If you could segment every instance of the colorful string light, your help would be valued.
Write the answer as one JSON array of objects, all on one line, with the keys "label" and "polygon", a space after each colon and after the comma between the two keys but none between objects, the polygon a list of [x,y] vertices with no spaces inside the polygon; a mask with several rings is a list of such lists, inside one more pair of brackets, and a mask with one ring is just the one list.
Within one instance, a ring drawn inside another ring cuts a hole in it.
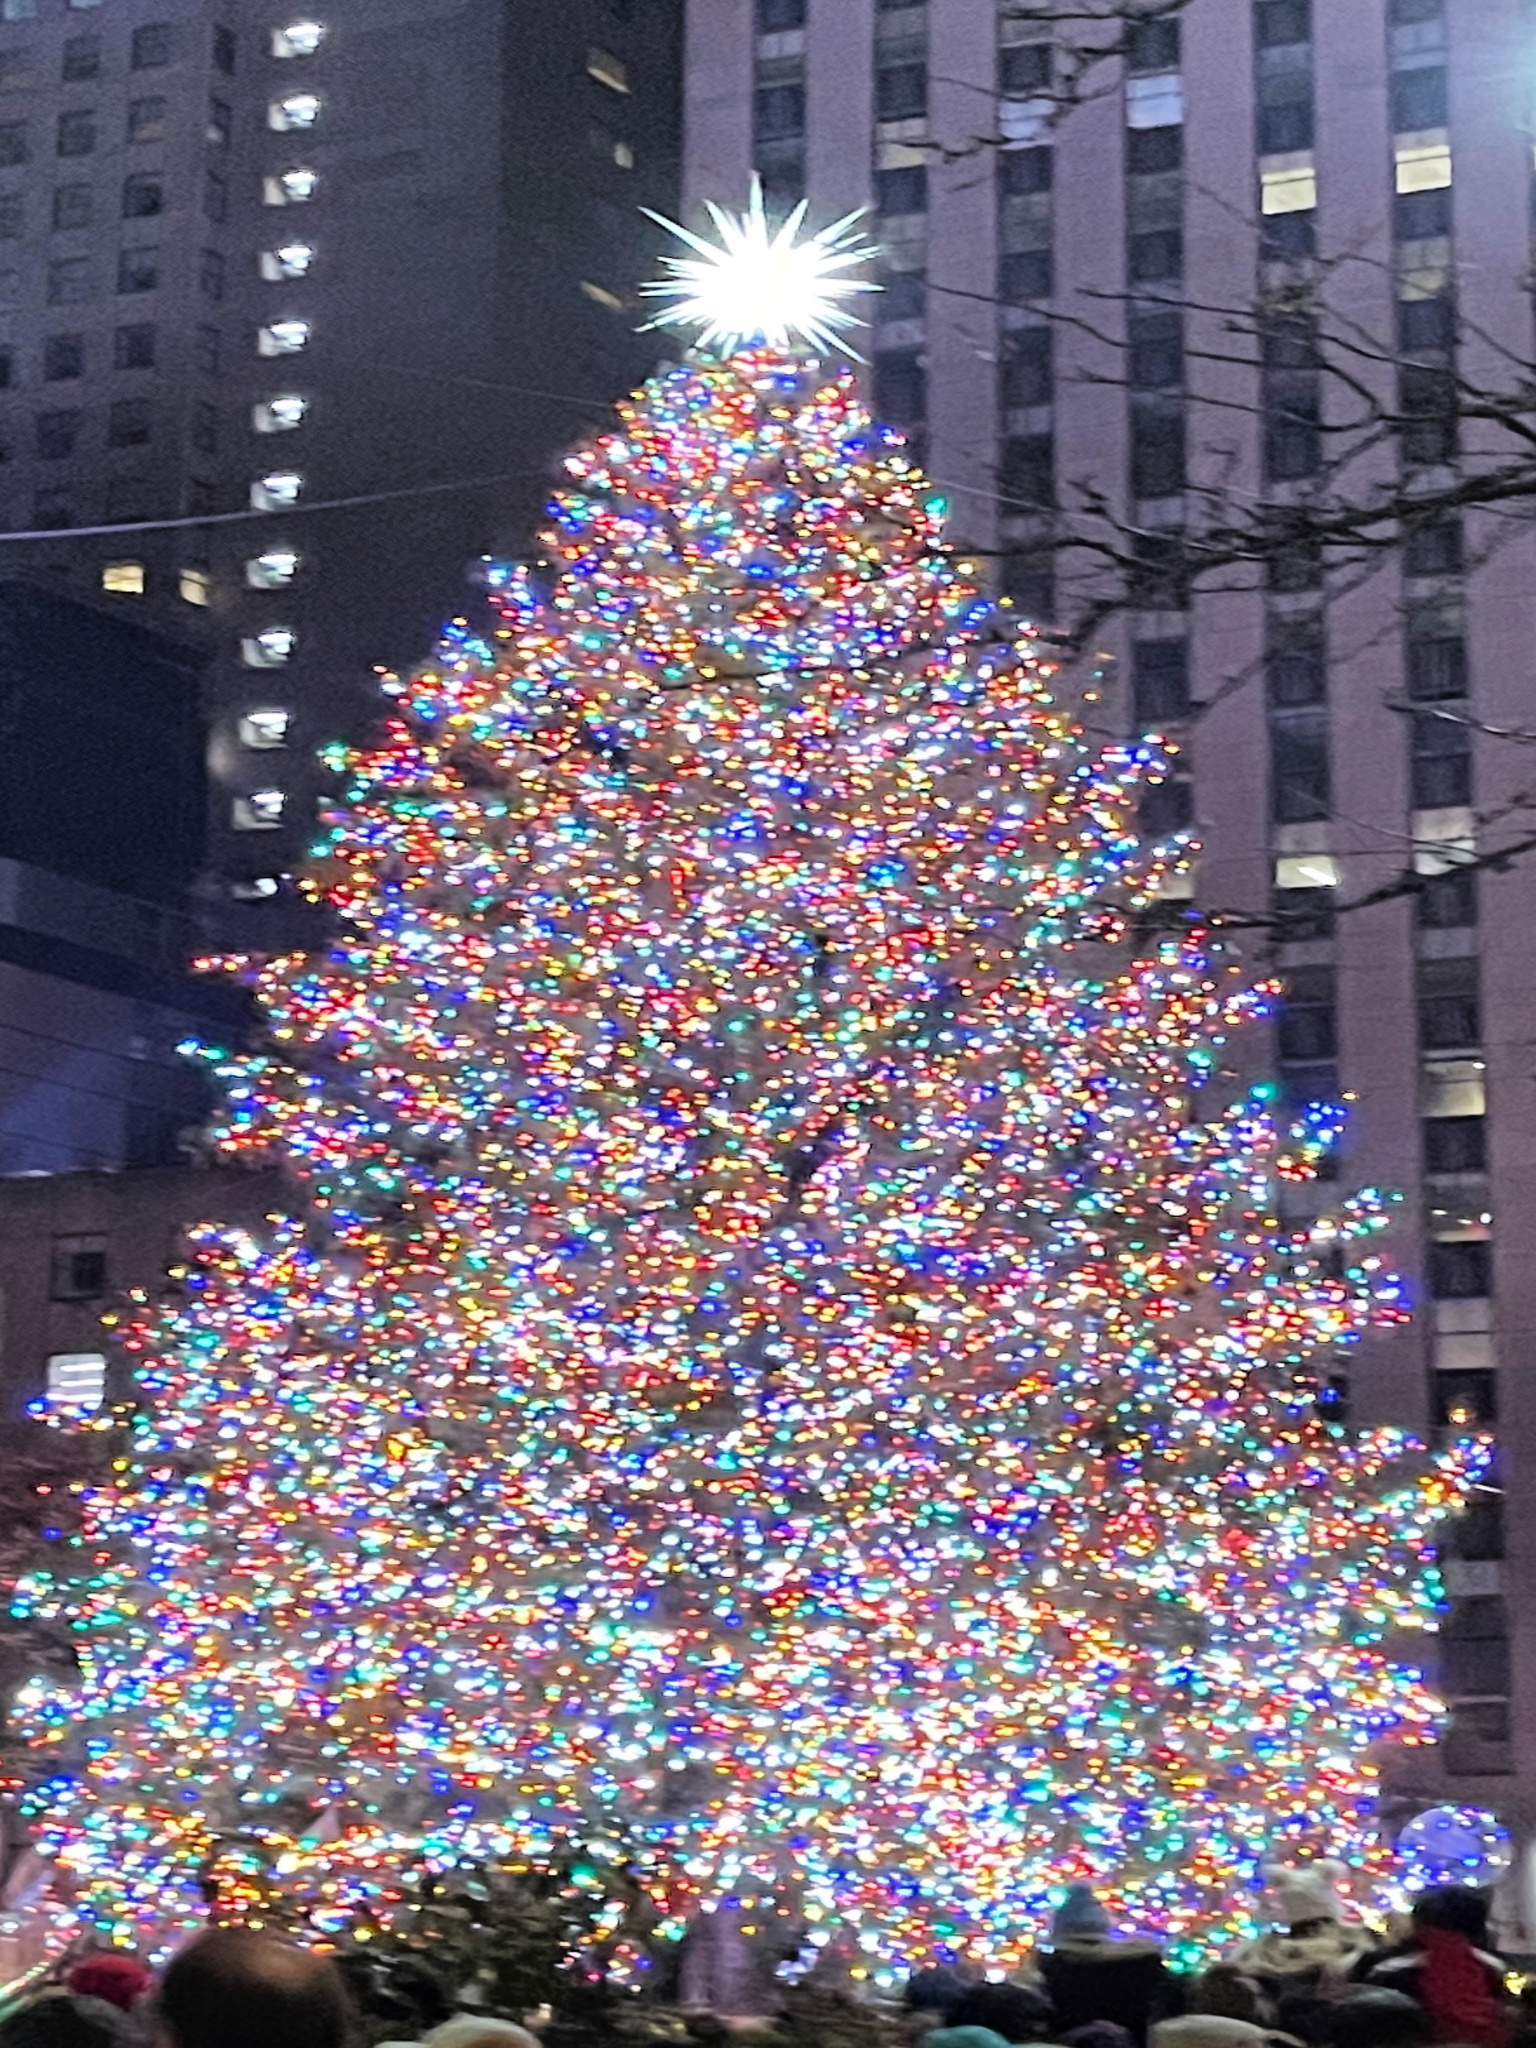
[{"label": "colorful string light", "polygon": [[669,1916],[713,1897],[769,1894],[853,1935],[876,1974],[944,1945],[1017,1958],[1064,1879],[1090,1876],[1134,1923],[1179,1937],[1244,1926],[1260,1861],[1323,1849],[1356,1865],[1365,1898],[1389,1867],[1371,1815],[1376,1745],[1429,1740],[1437,1714],[1403,1647],[1437,1604],[1428,1545],[1476,1456],[1319,1419],[1313,1366],[1404,1308],[1371,1243],[1385,1209],[1369,1191],[1300,1234],[1274,1221],[1275,1178],[1309,1179],[1334,1132],[1322,1112],[1287,1134],[1256,1095],[1231,1099],[1219,1048],[1263,1003],[1188,925],[1136,943],[1182,849],[1139,843],[1137,795],[1165,766],[1149,744],[1094,750],[1051,692],[1053,665],[965,582],[941,543],[942,504],[842,374],[759,348],[665,372],[571,466],[555,515],[551,590],[506,576],[494,640],[456,627],[430,671],[400,684],[383,742],[360,757],[312,879],[341,920],[328,956],[246,963],[271,1029],[259,1053],[209,1056],[225,1083],[224,1155],[286,1159],[305,1202],[265,1238],[201,1230],[175,1299],[137,1302],[120,1331],[144,1396],[116,1482],[91,1494],[76,1576],[29,1582],[19,1603],[70,1620],[84,1682],[28,1689],[40,1833],[96,1919],[139,1935],[289,1895],[322,1933],[392,1890],[406,1861],[623,1841]]}]

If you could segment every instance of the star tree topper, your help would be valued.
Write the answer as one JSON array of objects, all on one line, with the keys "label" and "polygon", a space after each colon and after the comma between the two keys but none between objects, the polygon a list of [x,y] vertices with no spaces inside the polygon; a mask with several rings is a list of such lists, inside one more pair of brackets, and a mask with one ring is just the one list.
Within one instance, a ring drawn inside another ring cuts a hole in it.
[{"label": "star tree topper", "polygon": [[658,213],[642,210],[696,253],[661,259],[670,276],[643,284],[643,293],[672,302],[645,325],[651,329],[678,322],[695,325],[700,343],[728,352],[756,343],[788,353],[798,338],[813,348],[835,348],[847,329],[863,324],[845,303],[857,295],[880,290],[878,285],[845,275],[877,252],[856,227],[867,209],[859,208],[813,235],[799,239],[808,204],[802,199],[776,229],[767,216],[760,179],[754,174],[747,211],[734,216],[711,201],[706,206],[720,236],[714,243]]}]

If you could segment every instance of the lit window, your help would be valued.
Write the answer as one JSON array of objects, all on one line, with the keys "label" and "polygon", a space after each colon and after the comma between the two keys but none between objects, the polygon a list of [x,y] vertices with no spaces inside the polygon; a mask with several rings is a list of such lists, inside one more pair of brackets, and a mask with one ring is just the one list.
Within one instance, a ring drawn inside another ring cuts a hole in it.
[{"label": "lit window", "polygon": [[291,659],[296,645],[296,636],[292,628],[284,626],[274,626],[242,639],[242,656],[247,667],[268,668],[283,666]]},{"label": "lit window", "polygon": [[1317,174],[1311,152],[1264,158],[1260,165],[1262,214],[1269,216],[1313,210],[1317,203]]},{"label": "lit window", "polygon": [[1279,890],[1330,888],[1337,887],[1339,879],[1337,861],[1326,853],[1304,853],[1278,856],[1275,865],[1275,887]]},{"label": "lit window", "polygon": [[276,510],[292,506],[300,499],[303,489],[303,477],[297,472],[271,472],[252,483],[250,496],[253,509],[264,510]]},{"label": "lit window", "polygon": [[277,132],[309,129],[314,126],[320,114],[322,103],[320,96],[312,92],[295,92],[270,103],[268,111],[268,127]]},{"label": "lit window", "polygon": [[99,1352],[66,1352],[50,1355],[46,1362],[46,1404],[51,1410],[81,1414],[93,1412],[101,1407],[104,1399],[107,1362],[105,1355]]},{"label": "lit window", "polygon": [[1132,77],[1126,80],[1126,124],[1133,129],[1148,129],[1180,124],[1184,118],[1182,79],[1177,71]]},{"label": "lit window", "polygon": [[287,746],[292,714],[285,710],[273,709],[259,709],[247,713],[239,721],[239,736],[242,744],[248,748],[260,750],[270,750]]},{"label": "lit window", "polygon": [[308,400],[296,394],[282,394],[254,405],[252,417],[255,430],[262,433],[273,433],[294,430],[302,425],[308,410]]},{"label": "lit window", "polygon": [[1453,184],[1450,143],[1442,130],[1397,137],[1395,148],[1395,189],[1400,194],[1448,188]]},{"label": "lit window", "polygon": [[288,318],[263,325],[258,331],[258,351],[261,356],[270,357],[302,351],[308,344],[311,334],[311,325],[306,319]]},{"label": "lit window", "polygon": [[323,25],[313,19],[299,19],[272,31],[271,52],[274,57],[287,59],[314,55],[319,48],[326,32]]},{"label": "lit window", "polygon": [[279,882],[276,877],[263,876],[231,882],[230,893],[235,900],[254,901],[271,898],[279,893]]},{"label": "lit window", "polygon": [[276,830],[282,825],[286,804],[286,794],[278,789],[262,789],[235,798],[232,808],[232,822],[237,830]]},{"label": "lit window", "polygon": [[211,600],[211,575],[207,569],[198,567],[185,567],[179,572],[178,587],[180,596],[187,603],[201,607],[207,607]]},{"label": "lit window", "polygon": [[594,47],[589,49],[586,68],[591,77],[616,93],[629,94],[630,88],[626,67],[618,57],[603,49]]},{"label": "lit window", "polygon": [[1422,1110],[1427,1118],[1480,1117],[1486,1114],[1486,1066],[1480,1058],[1427,1061],[1422,1070]]},{"label": "lit window", "polygon": [[1415,810],[1412,814],[1414,872],[1421,875],[1439,875],[1476,858],[1476,823],[1473,811],[1465,805]]},{"label": "lit window", "polygon": [[319,182],[317,173],[308,167],[294,167],[277,175],[266,177],[263,182],[264,204],[274,207],[302,204],[313,200]]},{"label": "lit window", "polygon": [[269,281],[281,281],[304,277],[309,273],[315,254],[314,246],[303,242],[292,242],[272,250],[265,251],[260,258],[261,275]]},{"label": "lit window", "polygon": [[248,559],[245,565],[245,578],[248,586],[257,589],[266,589],[286,586],[294,581],[302,558],[293,548],[279,547],[267,551],[257,557]]},{"label": "lit window", "polygon": [[101,573],[101,588],[105,591],[121,594],[143,595],[146,585],[146,573],[144,563],[135,561],[122,561],[104,564]]}]

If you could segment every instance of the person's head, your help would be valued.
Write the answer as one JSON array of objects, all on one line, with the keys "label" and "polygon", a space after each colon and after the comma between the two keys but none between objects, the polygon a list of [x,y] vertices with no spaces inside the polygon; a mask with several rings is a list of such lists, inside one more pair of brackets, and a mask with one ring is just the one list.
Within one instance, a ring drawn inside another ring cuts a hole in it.
[{"label": "person's head", "polygon": [[122,2012],[104,2002],[88,1997],[51,1992],[27,2002],[0,2023],[0,2048],[121,2048],[129,2033],[128,2024]]},{"label": "person's head", "polygon": [[158,2005],[172,2048],[321,2048],[343,2048],[350,2018],[342,1977],[326,1959],[246,1929],[222,1929],[201,1935],[177,1953],[165,1973]]},{"label": "person's head", "polygon": [[1257,1985],[1232,1964],[1215,1964],[1194,1980],[1189,1993],[1189,2010],[1198,2014],[1236,2019],[1252,2024],[1262,2024],[1262,2003]]},{"label": "person's head", "polygon": [[125,1950],[108,1950],[87,1955],[70,1969],[65,1979],[67,1989],[74,1995],[99,1999],[124,2012],[129,2012],[153,1985],[152,1971],[137,1956]]},{"label": "person's head", "polygon": [[919,2013],[938,2013],[943,2019],[952,2012],[967,1990],[967,1981],[953,1965],[939,1964],[915,1970],[909,1978],[903,1992],[903,2003],[908,2011]]},{"label": "person's head", "polygon": [[1474,1943],[1481,1943],[1487,1940],[1489,1904],[1485,1895],[1469,1887],[1456,1885],[1445,1885],[1426,1891],[1413,1902],[1410,1915],[1415,1929],[1430,1929],[1463,1936]]},{"label": "person's head", "polygon": [[1405,1994],[1383,1989],[1370,1989],[1357,1992],[1335,2008],[1328,2034],[1328,2048],[1426,2048],[1433,2037],[1433,2024],[1428,2013]]},{"label": "person's head", "polygon": [[1058,1944],[1065,1941],[1107,1937],[1112,1930],[1109,1915],[1087,1882],[1079,1881],[1068,1885],[1065,1898],[1054,1914],[1052,1922],[1052,1938]]},{"label": "person's head", "polygon": [[1049,2039],[1052,2010],[1047,1997],[1025,1985],[1002,1982],[985,1982],[968,1987],[949,2014],[947,2023],[951,2028],[978,2027],[991,2031],[1009,2043],[1020,2044]]},{"label": "person's head", "polygon": [[1316,1868],[1302,1871],[1282,1871],[1271,1873],[1272,1910],[1276,1921],[1292,1930],[1339,1920],[1341,1912],[1341,1898],[1329,1868]]},{"label": "person's head", "polygon": [[1337,2010],[1335,2002],[1312,1993],[1293,1992],[1280,1997],[1276,2005],[1274,2022],[1276,2030],[1305,2044],[1307,2048],[1320,2048],[1328,2041]]}]

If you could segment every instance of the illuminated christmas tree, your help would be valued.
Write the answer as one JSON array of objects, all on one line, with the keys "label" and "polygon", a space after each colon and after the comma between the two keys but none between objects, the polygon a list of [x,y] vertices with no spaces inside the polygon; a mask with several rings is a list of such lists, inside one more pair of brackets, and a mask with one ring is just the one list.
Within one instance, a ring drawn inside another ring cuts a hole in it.
[{"label": "illuminated christmas tree", "polygon": [[[1310,1177],[1334,1133],[1321,1112],[1293,1132],[1223,1074],[1222,1042],[1263,1003],[1162,899],[1182,849],[1138,840],[1137,798],[1165,770],[1150,744],[1095,750],[1053,694],[1053,663],[971,585],[941,541],[942,507],[896,437],[869,421],[852,372],[814,359],[845,311],[849,229],[769,244],[759,214],[677,269],[709,345],[653,381],[570,467],[554,516],[548,593],[508,575],[493,636],[457,628],[361,756],[312,880],[339,918],[329,954],[249,964],[271,1033],[260,1053],[216,1058],[228,1095],[222,1152],[287,1160],[303,1200],[264,1240],[204,1231],[174,1301],[137,1304],[121,1330],[142,1399],[116,1484],[88,1500],[84,1588],[30,1581],[21,1605],[73,1614],[85,1682],[28,1693],[42,1832],[96,1916],[126,1930],[289,1894],[324,1928],[397,1883],[407,1861],[623,1846],[674,1921],[700,1900],[761,1895],[855,1934],[878,1968],[952,1940],[1016,1955],[1065,1879],[1089,1876],[1138,1924],[1174,1932],[1242,1926],[1260,1860],[1329,1851],[1379,1889],[1387,1856],[1372,1827],[1373,1744],[1429,1738],[1435,1713],[1403,1646],[1434,1614],[1427,1545],[1468,1461],[1320,1417],[1316,1373],[1399,1299],[1368,1245],[1384,1210],[1370,1193],[1299,1235],[1275,1221],[1276,1181]],[[732,289],[768,268],[779,311],[735,316]]]}]

